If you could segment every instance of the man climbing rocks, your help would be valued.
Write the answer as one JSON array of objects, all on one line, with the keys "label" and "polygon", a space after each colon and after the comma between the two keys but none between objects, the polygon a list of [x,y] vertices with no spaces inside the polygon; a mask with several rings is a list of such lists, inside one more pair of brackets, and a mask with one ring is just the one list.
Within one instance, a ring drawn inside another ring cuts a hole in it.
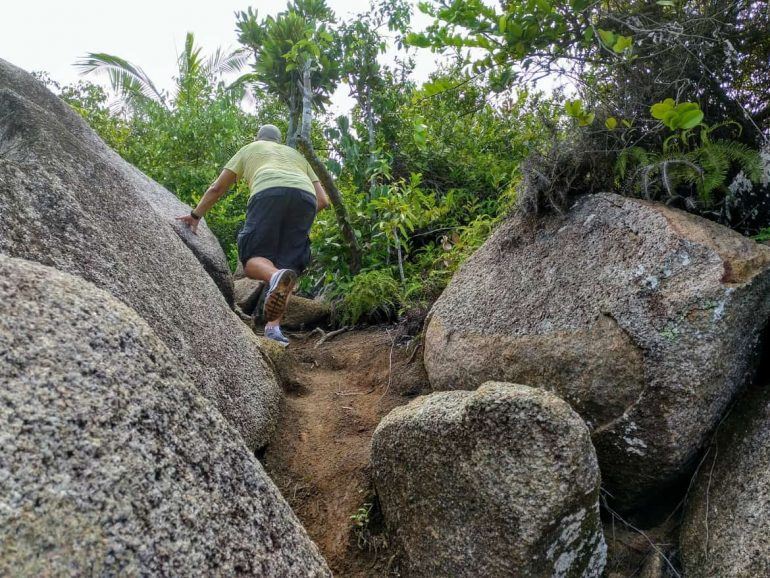
[{"label": "man climbing rocks", "polygon": [[285,346],[289,342],[280,329],[280,322],[299,275],[310,260],[309,232],[317,211],[329,206],[329,200],[317,176],[302,155],[290,147],[281,144],[282,138],[280,130],[275,125],[264,125],[259,129],[256,141],[241,148],[226,165],[217,179],[208,189],[194,210],[177,219],[187,224],[195,234],[199,221],[238,179],[245,178],[251,191],[247,207],[246,221],[237,238],[239,256],[248,277],[264,281],[268,287],[264,302],[265,336]]}]

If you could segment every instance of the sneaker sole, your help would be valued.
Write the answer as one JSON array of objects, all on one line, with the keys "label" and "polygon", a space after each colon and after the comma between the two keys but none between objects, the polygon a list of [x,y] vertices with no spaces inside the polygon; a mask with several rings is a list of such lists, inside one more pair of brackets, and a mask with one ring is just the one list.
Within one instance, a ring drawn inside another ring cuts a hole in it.
[{"label": "sneaker sole", "polygon": [[288,269],[280,278],[276,286],[266,297],[264,305],[264,312],[266,321],[271,322],[278,319],[284,314],[288,300],[294,285],[297,279],[297,274]]}]

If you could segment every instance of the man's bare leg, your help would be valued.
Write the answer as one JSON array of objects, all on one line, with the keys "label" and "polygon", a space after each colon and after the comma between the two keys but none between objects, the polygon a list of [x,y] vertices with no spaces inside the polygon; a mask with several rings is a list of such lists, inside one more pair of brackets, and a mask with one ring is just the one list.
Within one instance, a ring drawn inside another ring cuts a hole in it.
[{"label": "man's bare leg", "polygon": [[[262,257],[254,257],[248,260],[244,268],[244,272],[247,277],[265,282],[267,284],[269,284],[274,273],[278,271],[273,262],[266,258]],[[282,316],[277,319],[266,323],[266,327],[279,326],[282,319]]]},{"label": "man's bare leg", "polygon": [[278,271],[273,262],[268,259],[261,257],[254,257],[248,260],[244,268],[244,272],[247,277],[269,283],[273,274]]}]

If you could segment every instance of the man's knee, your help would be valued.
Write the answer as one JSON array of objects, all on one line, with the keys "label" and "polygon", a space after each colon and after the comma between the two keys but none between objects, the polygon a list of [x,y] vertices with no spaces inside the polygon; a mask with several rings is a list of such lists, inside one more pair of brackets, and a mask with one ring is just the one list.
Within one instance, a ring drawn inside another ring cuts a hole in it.
[{"label": "man's knee", "polygon": [[244,272],[248,278],[269,282],[271,276],[277,270],[274,264],[271,260],[264,257],[251,257],[246,262],[244,266]]}]

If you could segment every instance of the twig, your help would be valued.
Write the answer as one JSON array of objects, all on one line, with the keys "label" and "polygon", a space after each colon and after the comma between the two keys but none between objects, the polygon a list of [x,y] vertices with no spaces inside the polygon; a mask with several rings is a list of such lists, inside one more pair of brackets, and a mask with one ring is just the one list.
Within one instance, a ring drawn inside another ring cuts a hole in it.
[{"label": "twig", "polygon": [[302,333],[289,333],[288,335],[297,339],[303,340],[304,341],[308,339],[314,335],[320,333],[322,336],[325,335],[325,331],[318,327],[317,327],[312,330],[308,332]]},{"label": "twig", "polygon": [[714,445],[715,450],[713,459],[709,474],[709,476],[706,491],[705,518],[705,532],[706,536],[705,547],[705,555],[708,556],[709,546],[709,508],[710,488],[715,464],[716,464],[718,452],[718,445]]},{"label": "twig", "polygon": [[390,331],[386,329],[386,332],[391,339],[391,346],[389,354],[389,359],[388,380],[387,385],[384,391],[378,400],[378,402],[382,400],[384,396],[388,393],[391,384],[392,376],[392,368],[393,352],[395,345],[395,337],[391,337]]},{"label": "twig", "polygon": [[664,560],[668,565],[672,572],[677,578],[681,578],[681,574],[676,569],[670,560],[665,554],[662,549],[658,547],[646,533],[624,519],[607,504],[606,500],[603,500],[605,508],[615,517],[619,520],[627,527],[635,531],[644,537],[652,547]]},{"label": "twig", "polygon": [[405,364],[405,365],[409,365],[414,359],[415,355],[422,345],[421,343],[418,343],[410,355]]},{"label": "twig", "polygon": [[318,348],[320,345],[336,336],[349,330],[350,328],[349,326],[345,326],[341,328],[324,334],[315,345],[314,348]]}]

